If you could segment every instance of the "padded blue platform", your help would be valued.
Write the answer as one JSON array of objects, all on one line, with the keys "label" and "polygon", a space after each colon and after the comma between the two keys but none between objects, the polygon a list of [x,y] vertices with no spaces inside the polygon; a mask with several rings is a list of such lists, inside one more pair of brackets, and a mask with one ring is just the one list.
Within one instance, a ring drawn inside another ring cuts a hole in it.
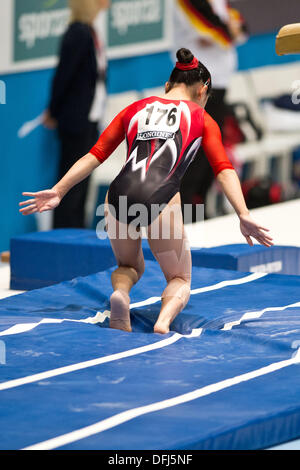
[{"label": "padded blue platform", "polygon": [[151,333],[160,307],[159,297],[165,283],[157,263],[147,260],[145,274],[131,292],[133,333],[108,329],[108,319],[94,324],[80,321],[109,309],[111,269],[6,299],[0,301],[0,340],[6,351],[5,363],[0,365],[0,380],[1,449],[137,449],[262,449],[300,437],[300,366],[299,362],[300,328],[300,277],[272,274],[262,276],[232,271],[193,267],[191,300],[172,325],[172,330],[167,336]]},{"label": "padded blue platform", "polygon": [[[18,290],[29,290],[47,286],[80,276],[84,276],[104,270],[115,264],[115,259],[108,239],[98,239],[94,230],[71,229],[62,229],[45,232],[37,232],[16,237],[11,240],[11,288]],[[193,264],[197,266],[244,271],[261,271],[300,275],[300,247],[276,246],[269,248],[258,245],[251,247],[246,244],[237,244],[204,249],[192,249]],[[145,259],[154,260],[146,239],[142,241]]]},{"label": "padded blue platform", "polygon": [[296,275],[300,275],[300,247],[276,245],[268,248],[261,245],[256,244],[252,247],[246,244],[235,244],[199,249],[192,249],[195,261],[198,266],[222,269],[227,269],[236,270],[244,272],[263,272]]},{"label": "padded blue platform", "polygon": [[74,229],[59,229],[43,232],[37,232],[26,234],[12,238],[10,246],[11,280],[10,284],[12,289],[21,290],[29,290],[51,285],[63,281],[72,279],[79,276],[84,276],[107,269],[115,264],[115,259],[108,238],[102,240],[98,239],[94,230]]}]

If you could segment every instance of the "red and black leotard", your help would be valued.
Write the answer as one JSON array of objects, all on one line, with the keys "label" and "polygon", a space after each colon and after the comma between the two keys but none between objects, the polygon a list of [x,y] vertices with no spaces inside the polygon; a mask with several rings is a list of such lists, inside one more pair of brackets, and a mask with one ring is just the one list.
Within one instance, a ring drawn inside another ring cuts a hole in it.
[{"label": "red and black leotard", "polygon": [[136,218],[137,214],[132,217],[122,214],[119,208],[119,196],[127,196],[127,207],[139,203],[147,207],[149,216],[147,224],[153,221],[151,217],[151,204],[166,205],[180,189],[180,182],[187,168],[194,158],[201,144],[216,176],[221,171],[225,169],[233,169],[222,144],[221,133],[217,124],[203,108],[191,101],[171,100],[154,96],[133,103],[119,113],[101,135],[97,143],[90,151],[101,163],[106,159],[126,137],[128,151],[126,161],[120,172],[109,187],[108,202],[115,208],[117,220],[127,223]]}]

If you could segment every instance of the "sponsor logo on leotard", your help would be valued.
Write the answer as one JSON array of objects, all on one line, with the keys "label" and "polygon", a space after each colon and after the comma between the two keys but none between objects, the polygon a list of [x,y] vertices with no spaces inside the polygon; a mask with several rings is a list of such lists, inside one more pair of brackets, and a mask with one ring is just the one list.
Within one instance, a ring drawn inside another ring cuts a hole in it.
[{"label": "sponsor logo on leotard", "polygon": [[156,138],[163,139],[170,139],[170,138],[174,139],[176,134],[175,132],[161,131],[157,131],[159,130],[155,131],[149,131],[141,132],[137,134],[137,140],[147,140]]}]

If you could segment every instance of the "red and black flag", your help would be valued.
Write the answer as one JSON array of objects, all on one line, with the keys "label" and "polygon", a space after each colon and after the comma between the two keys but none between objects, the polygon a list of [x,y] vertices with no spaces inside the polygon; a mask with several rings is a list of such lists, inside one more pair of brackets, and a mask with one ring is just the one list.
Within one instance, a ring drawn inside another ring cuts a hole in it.
[{"label": "red and black flag", "polygon": [[222,21],[218,15],[216,15],[208,0],[177,0],[177,3],[184,12],[188,19],[201,34],[209,37],[225,48],[231,46],[233,42],[233,38],[230,32],[228,25]]}]

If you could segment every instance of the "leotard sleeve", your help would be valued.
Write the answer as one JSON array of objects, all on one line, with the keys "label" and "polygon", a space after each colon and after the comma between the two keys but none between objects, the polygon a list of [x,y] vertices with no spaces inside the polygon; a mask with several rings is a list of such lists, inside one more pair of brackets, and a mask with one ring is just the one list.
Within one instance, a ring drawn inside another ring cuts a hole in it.
[{"label": "leotard sleeve", "polygon": [[204,126],[202,144],[205,154],[213,170],[215,176],[225,169],[235,169],[227,156],[222,140],[221,132],[219,127],[215,120],[204,110]]},{"label": "leotard sleeve", "polygon": [[92,154],[102,163],[109,157],[125,138],[125,131],[123,122],[123,118],[128,108],[126,108],[117,115],[101,134],[96,144],[91,148],[90,153]]}]

